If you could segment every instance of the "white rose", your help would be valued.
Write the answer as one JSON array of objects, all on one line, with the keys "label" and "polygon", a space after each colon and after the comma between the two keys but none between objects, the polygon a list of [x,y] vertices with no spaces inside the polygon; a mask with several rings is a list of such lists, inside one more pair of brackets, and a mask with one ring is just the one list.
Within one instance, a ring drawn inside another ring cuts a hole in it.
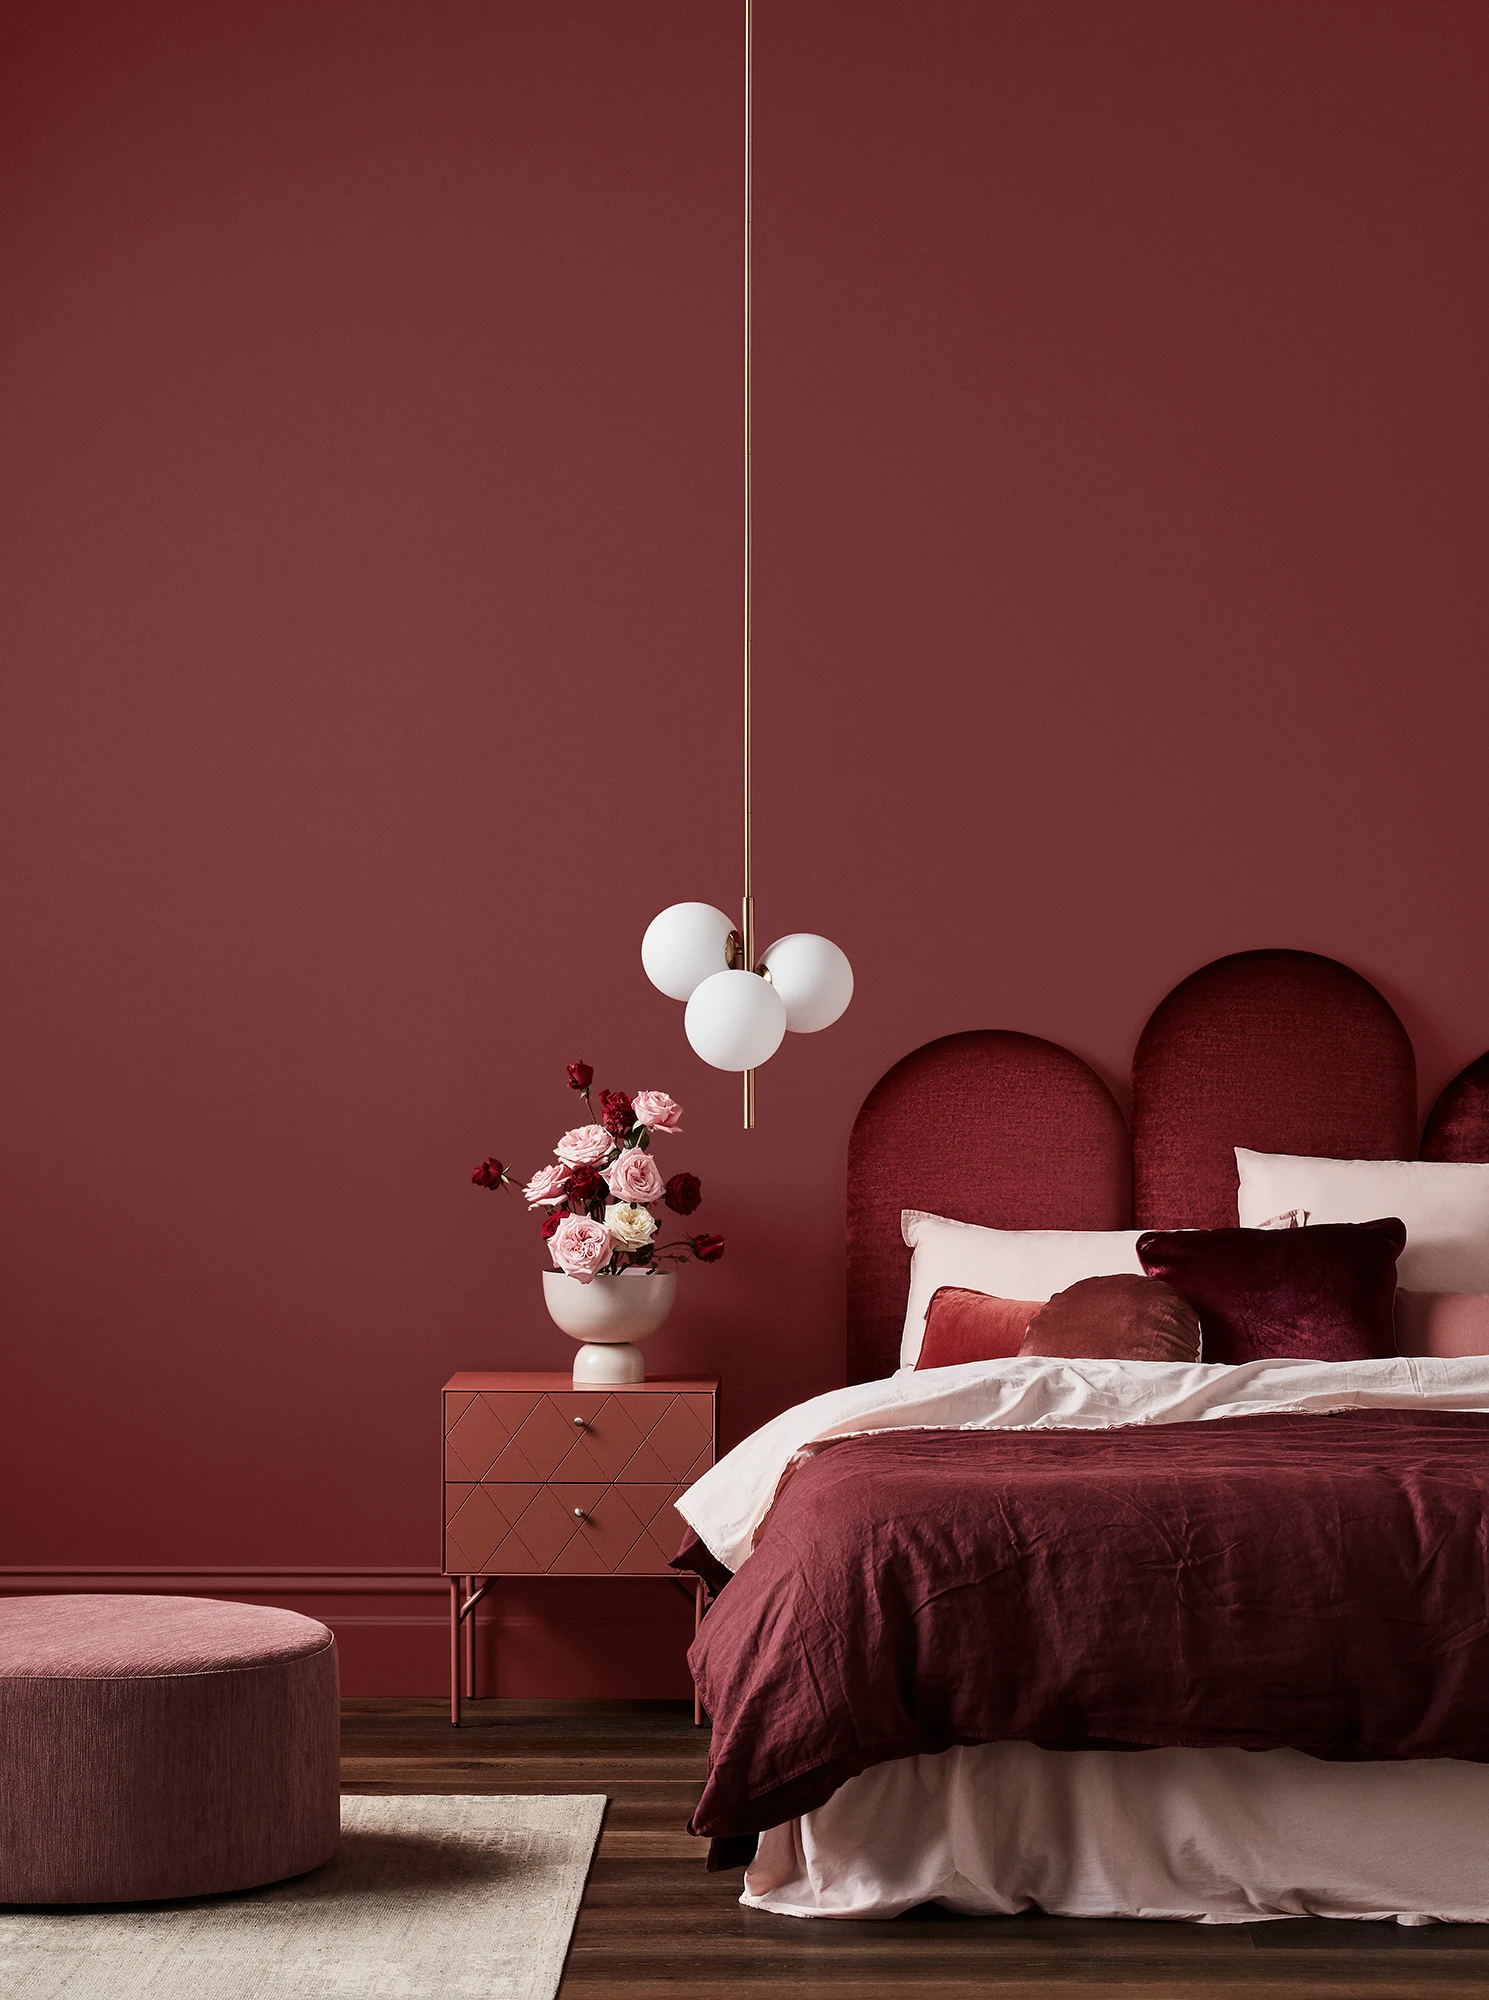
[{"label": "white rose", "polygon": [[656,1232],[657,1222],[647,1209],[636,1203],[623,1202],[609,1205],[605,1211],[605,1224],[611,1236],[619,1247],[626,1250],[640,1249],[650,1242]]}]

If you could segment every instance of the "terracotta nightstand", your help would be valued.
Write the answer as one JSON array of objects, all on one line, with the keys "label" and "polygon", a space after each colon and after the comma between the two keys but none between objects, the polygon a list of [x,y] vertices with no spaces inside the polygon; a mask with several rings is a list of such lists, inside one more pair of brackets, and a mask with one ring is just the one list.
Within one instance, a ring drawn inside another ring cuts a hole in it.
[{"label": "terracotta nightstand", "polygon": [[[672,1503],[715,1461],[717,1381],[663,1378],[623,1386],[576,1389],[567,1373],[465,1373],[454,1375],[443,1389],[442,1568],[451,1584],[451,1723],[460,1726],[462,1695],[475,1696],[474,1611],[495,1580],[504,1576],[667,1577],[694,1596],[695,1632],[702,1615],[704,1584],[681,1578],[667,1566],[685,1528]],[[695,1691],[695,1722],[702,1719]]]}]

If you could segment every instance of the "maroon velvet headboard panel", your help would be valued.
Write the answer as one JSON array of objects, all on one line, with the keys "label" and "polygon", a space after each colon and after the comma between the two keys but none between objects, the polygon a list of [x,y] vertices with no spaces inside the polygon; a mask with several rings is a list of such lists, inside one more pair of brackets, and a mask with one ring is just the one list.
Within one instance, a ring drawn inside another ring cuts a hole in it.
[{"label": "maroon velvet headboard panel", "polygon": [[1366,980],[1339,962],[1302,951],[1262,950],[1224,957],[1188,977],[1159,1004],[1140,1037],[1133,1068],[1134,1206],[1138,1227],[1233,1227],[1237,1221],[1235,1147],[1342,1158],[1414,1158],[1417,1152],[1415,1059],[1406,1031],[1390,1006]]},{"label": "maroon velvet headboard panel", "polygon": [[1420,1150],[1423,1160],[1458,1162],[1489,1162],[1489,1053],[1470,1064],[1444,1087],[1427,1119]]},{"label": "maroon velvet headboard panel", "polygon": [[1057,1044],[1014,1032],[980,1031],[944,1037],[913,1052],[888,1071],[866,1098],[850,1137],[848,1181],[848,1380],[874,1380],[896,1369],[908,1285],[909,1253],[901,1239],[900,1210],[909,1206],[979,1224],[1008,1228],[1108,1229],[1130,1227],[1130,1141],[1123,1117],[1107,1086],[1083,1061]]}]

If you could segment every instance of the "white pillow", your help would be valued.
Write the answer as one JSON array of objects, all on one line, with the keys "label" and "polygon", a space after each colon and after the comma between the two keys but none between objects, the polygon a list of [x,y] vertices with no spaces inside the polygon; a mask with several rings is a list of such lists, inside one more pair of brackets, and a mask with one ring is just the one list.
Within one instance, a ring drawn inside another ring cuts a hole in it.
[{"label": "white pillow", "polygon": [[1394,1215],[1404,1221],[1409,1236],[1398,1264],[1399,1283],[1416,1291],[1489,1293],[1489,1164],[1410,1161],[1361,1161],[1259,1153],[1235,1148],[1239,1176],[1238,1211],[1241,1227],[1262,1227],[1296,1211],[1296,1220],[1315,1224],[1361,1222]]},{"label": "white pillow", "polygon": [[910,1286],[900,1352],[900,1367],[913,1368],[919,1356],[929,1303],[937,1288],[947,1284],[1007,1299],[1044,1301],[1083,1278],[1143,1271],[1134,1249],[1141,1231],[1004,1231],[907,1209],[901,1215],[903,1240],[912,1250]]}]

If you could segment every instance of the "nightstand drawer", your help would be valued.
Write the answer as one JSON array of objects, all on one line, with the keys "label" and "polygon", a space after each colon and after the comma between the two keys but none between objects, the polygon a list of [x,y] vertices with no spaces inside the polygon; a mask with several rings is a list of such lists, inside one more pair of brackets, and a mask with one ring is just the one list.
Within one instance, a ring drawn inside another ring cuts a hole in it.
[{"label": "nightstand drawer", "polygon": [[577,1390],[446,1392],[444,1458],[447,1482],[521,1484],[553,1481],[687,1485],[713,1463],[713,1397],[707,1393],[618,1390]]},{"label": "nightstand drawer", "polygon": [[676,1575],[667,1566],[682,1538],[684,1523],[673,1505],[687,1487],[676,1482],[629,1482],[611,1485],[592,1481],[519,1482],[446,1483],[444,1570],[463,1574]]}]

